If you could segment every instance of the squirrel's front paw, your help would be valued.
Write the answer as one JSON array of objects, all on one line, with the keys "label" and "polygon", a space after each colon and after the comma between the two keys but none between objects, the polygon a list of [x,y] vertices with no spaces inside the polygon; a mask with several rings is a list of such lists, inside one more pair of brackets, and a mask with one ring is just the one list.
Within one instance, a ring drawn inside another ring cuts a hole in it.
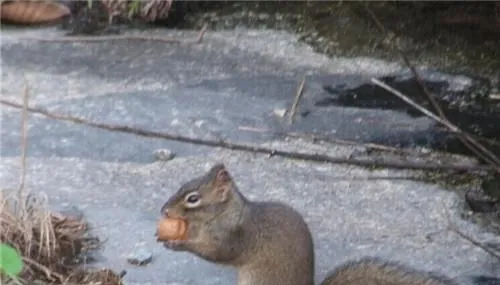
[{"label": "squirrel's front paw", "polygon": [[170,241],[166,241],[163,243],[165,248],[176,251],[181,251],[186,250],[185,244],[186,246],[186,241],[178,240],[172,240]]}]

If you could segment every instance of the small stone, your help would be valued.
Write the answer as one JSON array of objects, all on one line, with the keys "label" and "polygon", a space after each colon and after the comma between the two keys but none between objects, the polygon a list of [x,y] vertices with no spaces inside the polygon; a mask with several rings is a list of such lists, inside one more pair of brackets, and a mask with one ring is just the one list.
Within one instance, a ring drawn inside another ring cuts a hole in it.
[{"label": "small stone", "polygon": [[261,20],[265,20],[269,18],[269,15],[267,14],[261,13],[258,15],[258,19]]},{"label": "small stone", "polygon": [[276,116],[283,118],[284,117],[286,113],[286,109],[274,109],[273,112]]},{"label": "small stone", "polygon": [[193,123],[199,128],[201,128],[205,123],[205,121],[203,120],[197,120]]},{"label": "small stone", "polygon": [[427,154],[431,153],[432,150],[428,148],[424,147],[418,148],[418,150],[423,154]]},{"label": "small stone", "polygon": [[171,160],[175,157],[175,153],[167,149],[158,149],[154,151],[153,154],[156,160],[163,161],[167,161]]},{"label": "small stone", "polygon": [[132,253],[131,252],[127,258],[127,262],[134,265],[138,265],[140,266],[145,265],[151,262],[153,257],[152,253],[144,248],[136,248]]}]

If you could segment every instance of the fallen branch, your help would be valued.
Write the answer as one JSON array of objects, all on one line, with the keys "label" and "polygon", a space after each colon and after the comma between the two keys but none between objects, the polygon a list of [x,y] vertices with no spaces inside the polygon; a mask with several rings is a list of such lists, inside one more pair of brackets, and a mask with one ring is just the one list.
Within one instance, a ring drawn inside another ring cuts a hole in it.
[{"label": "fallen branch", "polygon": [[155,41],[168,43],[187,44],[196,44],[201,42],[208,26],[204,25],[200,31],[195,39],[188,40],[184,40],[166,36],[157,36],[135,35],[114,35],[92,36],[70,36],[58,38],[49,38],[27,37],[21,39],[28,40],[35,40],[41,42],[100,42],[104,41],[127,40],[132,40]]},{"label": "fallen branch", "polygon": [[[491,170],[491,167],[480,165],[437,164],[409,162],[400,162],[364,160],[346,157],[335,157],[314,153],[303,153],[278,150],[265,147],[255,146],[218,140],[199,139],[161,132],[157,132],[121,125],[115,125],[93,122],[80,118],[67,115],[63,115],[55,114],[39,108],[27,107],[28,111],[58,120],[71,122],[107,130],[128,133],[142,136],[158,138],[189,143],[197,145],[202,145],[216,147],[222,147],[227,149],[251,152],[296,159],[343,164],[348,164],[369,167],[382,167],[398,169],[438,170],[474,171],[481,170]],[[0,99],[1,104],[15,108],[22,109],[22,105],[6,100]]]},{"label": "fallen branch", "polygon": [[492,168],[500,174],[500,160],[493,154],[473,138],[466,133],[450,122],[437,116],[412,100],[397,90],[389,86],[376,78],[372,78],[371,81],[378,86],[395,95],[427,116],[432,119],[438,122],[447,127],[451,131],[455,133],[463,136],[469,143],[473,144],[484,153],[489,154],[492,162]]}]

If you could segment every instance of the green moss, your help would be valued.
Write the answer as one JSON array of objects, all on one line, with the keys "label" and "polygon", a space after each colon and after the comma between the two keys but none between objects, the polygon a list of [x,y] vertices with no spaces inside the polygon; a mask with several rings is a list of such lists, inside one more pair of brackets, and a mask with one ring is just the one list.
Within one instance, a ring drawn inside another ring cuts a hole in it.
[{"label": "green moss", "polygon": [[443,188],[450,190],[456,191],[458,189],[467,189],[473,187],[477,187],[483,181],[484,177],[470,172],[461,173],[446,171],[424,171],[422,176],[426,180],[430,182],[435,183]]},{"label": "green moss", "polygon": [[[487,38],[477,35],[482,31],[468,29],[462,25],[444,25],[440,22],[444,15],[461,12],[470,13],[467,7],[448,5],[449,11],[433,4],[388,2],[365,2],[369,8],[387,29],[401,36],[396,37],[388,31],[384,34],[379,30],[362,2],[336,2],[316,1],[298,2],[270,1],[268,2],[238,2],[215,6],[215,8],[201,12],[189,14],[187,18],[188,27],[200,27],[205,23],[209,23],[215,29],[233,28],[240,25],[255,28],[265,28],[284,29],[300,35],[301,40],[310,44],[318,52],[325,53],[331,56],[367,56],[402,62],[396,47],[403,48],[414,64],[431,66],[446,71],[472,73],[493,77],[500,67],[499,45],[494,37]],[[476,10],[483,14],[488,14],[487,7]],[[486,28],[483,35],[487,34]]]}]

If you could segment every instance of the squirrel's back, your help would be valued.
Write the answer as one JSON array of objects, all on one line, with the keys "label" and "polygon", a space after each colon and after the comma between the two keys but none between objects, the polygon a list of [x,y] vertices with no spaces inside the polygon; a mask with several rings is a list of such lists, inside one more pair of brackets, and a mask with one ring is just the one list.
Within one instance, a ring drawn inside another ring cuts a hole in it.
[{"label": "squirrel's back", "polygon": [[459,284],[446,277],[428,272],[417,271],[413,269],[394,263],[385,261],[375,258],[365,258],[360,260],[348,262],[334,269],[329,275],[320,285],[457,285]]}]

